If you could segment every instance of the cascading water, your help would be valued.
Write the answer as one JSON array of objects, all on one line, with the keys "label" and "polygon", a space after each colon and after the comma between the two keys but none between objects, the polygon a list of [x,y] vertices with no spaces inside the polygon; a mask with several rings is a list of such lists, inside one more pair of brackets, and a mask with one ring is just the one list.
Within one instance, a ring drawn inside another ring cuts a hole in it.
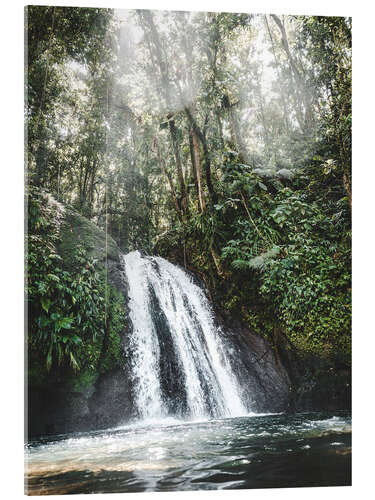
[{"label": "cascading water", "polygon": [[183,270],[160,257],[144,257],[136,251],[123,256],[122,259],[129,286],[129,305],[132,330],[130,337],[131,367],[134,390],[134,403],[140,419],[161,418],[172,415],[194,418],[229,417],[244,415],[249,411],[242,400],[240,387],[226,354],[226,345],[221,331],[215,326],[211,307],[204,293]]}]

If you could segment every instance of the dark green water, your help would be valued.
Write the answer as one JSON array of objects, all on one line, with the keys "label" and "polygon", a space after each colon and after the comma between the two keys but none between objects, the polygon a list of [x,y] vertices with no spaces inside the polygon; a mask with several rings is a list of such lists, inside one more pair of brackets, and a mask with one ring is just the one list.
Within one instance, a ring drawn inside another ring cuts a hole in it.
[{"label": "dark green water", "polygon": [[26,492],[30,494],[55,494],[224,489],[331,486],[351,485],[351,419],[348,413],[315,413],[311,414],[251,416],[201,422],[181,422],[174,420],[158,422],[139,423],[105,431],[58,436],[29,443],[25,450],[26,470]]}]

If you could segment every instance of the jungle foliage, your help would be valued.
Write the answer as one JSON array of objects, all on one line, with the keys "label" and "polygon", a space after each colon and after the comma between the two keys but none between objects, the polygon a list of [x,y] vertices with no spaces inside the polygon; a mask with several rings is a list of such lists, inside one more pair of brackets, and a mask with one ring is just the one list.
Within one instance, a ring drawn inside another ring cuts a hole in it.
[{"label": "jungle foliage", "polygon": [[[240,317],[252,329],[271,338],[276,345],[281,335],[302,352],[311,352],[346,366],[350,365],[351,297],[351,19],[339,17],[255,15],[244,14],[130,11],[120,15],[112,10],[51,7],[28,7],[28,69],[26,111],[28,135],[28,169],[30,190],[29,243],[31,320],[31,343],[41,341],[46,364],[63,359],[74,367],[93,364],[97,356],[96,343],[103,329],[102,294],[95,265],[77,249],[75,270],[68,272],[52,248],[57,236],[46,207],[40,201],[40,188],[53,195],[56,200],[69,205],[109,232],[124,251],[138,249],[159,254],[199,273],[218,308]],[[62,300],[53,299],[56,290]]]},{"label": "jungle foliage", "polygon": [[88,256],[84,245],[77,245],[70,257],[68,265],[59,253],[60,227],[64,222],[64,207],[47,194],[31,186],[29,193],[28,208],[27,260],[27,284],[26,288],[28,308],[28,359],[32,377],[36,378],[36,382],[43,383],[43,377],[70,376],[81,371],[81,380],[92,381],[102,371],[113,369],[117,364],[121,364],[123,349],[120,343],[120,335],[123,330],[125,318],[124,299],[107,281],[104,266]]}]

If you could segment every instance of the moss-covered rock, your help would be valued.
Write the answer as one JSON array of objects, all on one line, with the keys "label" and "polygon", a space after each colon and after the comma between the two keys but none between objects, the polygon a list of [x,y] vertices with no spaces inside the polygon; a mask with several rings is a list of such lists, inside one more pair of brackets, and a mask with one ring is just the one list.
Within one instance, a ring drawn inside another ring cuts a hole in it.
[{"label": "moss-covered rock", "polygon": [[[29,192],[28,271],[28,392],[28,435],[32,436],[89,429],[103,424],[110,416],[105,412],[99,415],[90,401],[94,397],[95,401],[102,396],[102,387],[114,386],[123,405],[127,404],[127,388],[124,382],[124,334],[127,322],[126,297],[126,284],[120,259],[121,251],[115,241],[94,223],[57,201],[48,193],[34,189]],[[58,330],[51,350],[52,356],[46,358],[49,344],[45,345],[50,337],[51,321],[58,316],[65,318],[62,329]],[[72,338],[74,342],[71,347],[70,357],[64,350]],[[72,355],[75,363],[68,363]]]},{"label": "moss-covered rock", "polygon": [[117,262],[119,261],[120,250],[113,238],[92,222],[70,208],[65,207],[63,216],[63,220],[60,229],[60,235],[61,241],[59,244],[59,252],[65,263],[68,265],[72,254],[77,245],[82,245],[85,249],[89,256],[95,259],[100,263],[104,263],[106,259]]}]

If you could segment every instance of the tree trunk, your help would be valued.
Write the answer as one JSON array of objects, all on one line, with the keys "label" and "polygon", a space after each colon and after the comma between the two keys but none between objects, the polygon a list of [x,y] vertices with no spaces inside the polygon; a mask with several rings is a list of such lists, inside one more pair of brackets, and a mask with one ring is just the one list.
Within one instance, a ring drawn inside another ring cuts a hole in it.
[{"label": "tree trunk", "polygon": [[199,146],[195,131],[192,129],[190,133],[191,138],[193,146],[194,158],[194,164],[196,171],[196,175],[198,191],[198,197],[201,214],[206,210],[206,205],[204,196],[203,192],[202,177],[200,161],[200,155]]},{"label": "tree trunk", "polygon": [[[271,14],[271,16],[281,33],[282,39],[282,45],[287,56],[293,75],[294,75],[300,103],[299,104],[300,112],[296,114],[302,131],[307,131],[311,126],[311,122],[313,114],[312,111],[312,98],[311,93],[307,87],[304,78],[303,78],[291,53],[285,28],[279,17],[277,15]],[[304,108],[304,113],[303,113],[301,103]]]},{"label": "tree trunk", "polygon": [[243,140],[240,128],[238,117],[236,113],[235,106],[239,103],[230,103],[229,95],[224,94],[222,102],[223,103],[223,107],[227,110],[229,117],[231,133],[231,137],[233,144],[237,146],[238,150],[242,163],[248,162],[249,158],[245,144]]},{"label": "tree trunk", "polygon": [[276,69],[279,83],[280,83],[279,88],[280,86],[280,93],[282,100],[284,112],[284,117],[287,133],[290,129],[289,124],[289,114],[285,94],[281,80],[280,68],[279,67],[280,65],[278,60],[276,56],[275,45],[274,47],[274,42],[269,25],[267,18],[267,15],[265,15],[265,20],[269,36],[271,43],[275,64]]},{"label": "tree trunk", "polygon": [[[156,57],[159,67],[161,81],[164,92],[165,102],[170,113],[173,108],[171,94],[171,85],[168,70],[168,66],[163,55],[163,47],[157,30],[154,23],[152,13],[149,11],[143,11],[138,15],[144,20],[146,25],[149,29],[149,35],[146,31],[145,33],[148,43],[152,39]],[[187,212],[188,205],[185,181],[184,179],[180,155],[176,126],[171,114],[168,117],[169,130],[171,135],[172,143],[175,159],[177,172],[180,188],[181,200],[180,204],[183,212]],[[150,55],[152,59],[152,51],[150,43],[149,44]]]},{"label": "tree trunk", "polygon": [[172,199],[178,216],[182,221],[182,216],[180,208],[173,183],[172,179],[166,168],[164,163],[161,157],[159,146],[157,141],[154,137],[154,142],[160,167],[170,186]]},{"label": "tree trunk", "polygon": [[222,269],[219,256],[213,247],[210,248],[211,255],[213,259],[217,272],[218,276],[222,278],[226,278],[226,275]]},{"label": "tree trunk", "polygon": [[347,192],[348,200],[350,206],[350,210],[352,210],[352,197],[351,186],[350,182],[349,177],[345,172],[343,175],[343,182],[346,192]]},{"label": "tree trunk", "polygon": [[191,168],[190,179],[192,179],[194,183],[197,200],[199,197],[199,189],[198,185],[197,172],[195,162],[195,154],[193,141],[192,136],[192,130],[190,130],[189,135],[189,147],[191,163]]},{"label": "tree trunk", "polygon": [[220,115],[219,111],[216,110],[215,113],[216,115],[219,132],[219,139],[221,148],[224,149],[225,147],[223,132],[222,124]]},{"label": "tree trunk", "polygon": [[186,213],[188,208],[188,204],[186,187],[183,173],[178,141],[177,132],[174,120],[172,118],[169,122],[169,128],[171,136],[177,170],[177,175],[179,180],[181,199],[181,207],[183,212]]},{"label": "tree trunk", "polygon": [[211,165],[207,143],[206,139],[199,127],[188,106],[185,106],[185,112],[189,120],[191,127],[201,143],[203,148],[204,162],[204,167],[206,182],[208,190],[212,204],[217,204],[217,196],[215,191],[213,187],[211,176]]}]

